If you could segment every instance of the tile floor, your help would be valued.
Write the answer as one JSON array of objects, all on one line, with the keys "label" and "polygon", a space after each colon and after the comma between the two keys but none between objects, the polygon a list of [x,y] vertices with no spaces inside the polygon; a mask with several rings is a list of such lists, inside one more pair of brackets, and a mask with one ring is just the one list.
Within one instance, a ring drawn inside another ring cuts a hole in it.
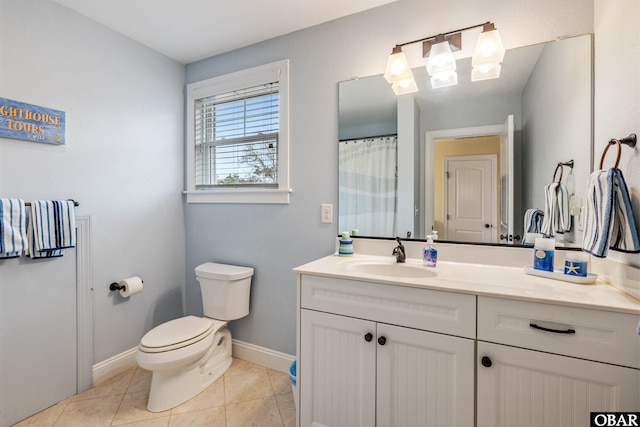
[{"label": "tile floor", "polygon": [[191,400],[170,410],[158,413],[147,412],[146,407],[151,377],[151,372],[137,368],[133,368],[82,393],[67,399],[17,424],[18,427],[29,426],[55,427],[68,426],[88,427],[93,426],[134,426],[138,427],[175,426],[186,426],[190,427],[205,426],[220,427],[279,426],[284,427],[295,426],[295,407],[289,375],[235,358],[231,367],[220,379]]}]

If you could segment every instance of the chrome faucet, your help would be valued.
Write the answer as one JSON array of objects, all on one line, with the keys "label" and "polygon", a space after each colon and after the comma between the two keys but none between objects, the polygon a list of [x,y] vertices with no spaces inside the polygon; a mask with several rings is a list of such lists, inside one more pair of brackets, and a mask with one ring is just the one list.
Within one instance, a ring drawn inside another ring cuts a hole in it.
[{"label": "chrome faucet", "polygon": [[405,249],[399,237],[396,237],[396,241],[398,242],[398,246],[393,249],[392,255],[395,255],[398,263],[404,263],[406,259]]}]

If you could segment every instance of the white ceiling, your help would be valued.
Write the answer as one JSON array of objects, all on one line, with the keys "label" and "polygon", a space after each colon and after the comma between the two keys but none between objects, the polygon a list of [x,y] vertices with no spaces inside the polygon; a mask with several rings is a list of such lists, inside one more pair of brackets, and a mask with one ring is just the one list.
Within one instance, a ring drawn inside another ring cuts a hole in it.
[{"label": "white ceiling", "polygon": [[90,0],[52,0],[108,27],[183,64],[189,63],[332,20],[392,2],[397,0]]}]

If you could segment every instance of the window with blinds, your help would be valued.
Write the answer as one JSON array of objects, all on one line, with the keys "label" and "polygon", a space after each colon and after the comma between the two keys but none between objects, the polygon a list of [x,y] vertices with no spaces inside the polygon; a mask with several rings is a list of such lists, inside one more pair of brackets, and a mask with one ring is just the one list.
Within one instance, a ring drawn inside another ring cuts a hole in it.
[{"label": "window with blinds", "polygon": [[287,59],[238,71],[187,84],[186,100],[187,120],[185,147],[186,157],[186,189],[187,203],[289,203],[291,193],[289,167],[289,63]]},{"label": "window with blinds", "polygon": [[195,167],[196,189],[208,189],[222,186],[241,187],[254,186],[277,187],[278,181],[279,94],[279,82],[273,82],[256,86],[195,100]]}]

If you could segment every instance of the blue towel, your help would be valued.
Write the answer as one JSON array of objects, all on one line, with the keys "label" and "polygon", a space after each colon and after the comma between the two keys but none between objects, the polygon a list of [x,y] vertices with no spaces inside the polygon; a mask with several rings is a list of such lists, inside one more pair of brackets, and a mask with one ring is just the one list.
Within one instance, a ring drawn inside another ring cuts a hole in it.
[{"label": "blue towel", "polygon": [[544,216],[541,229],[541,232],[547,236],[552,237],[558,234],[562,234],[571,230],[571,220],[569,206],[569,195],[565,186],[557,182],[553,182],[545,187],[544,193],[545,195],[545,203]]},{"label": "blue towel", "polygon": [[26,222],[25,205],[23,200],[17,199],[0,199],[0,258],[12,258],[19,257],[23,251],[27,250],[28,246]]},{"label": "blue towel", "polygon": [[583,249],[597,257],[606,257],[609,249],[624,252],[636,253],[640,252],[640,241],[634,220],[630,198],[627,186],[621,171],[613,167],[607,171],[603,170],[594,171],[590,177],[587,189],[587,199],[585,217],[585,228],[583,236]]},{"label": "blue towel", "polygon": [[31,203],[31,219],[35,243],[34,251],[47,251],[75,247],[75,224],[74,201],[49,201],[39,200]]},{"label": "blue towel", "polygon": [[539,209],[527,209],[525,213],[524,220],[524,225],[525,233],[541,233],[542,225],[544,216],[544,212]]}]

